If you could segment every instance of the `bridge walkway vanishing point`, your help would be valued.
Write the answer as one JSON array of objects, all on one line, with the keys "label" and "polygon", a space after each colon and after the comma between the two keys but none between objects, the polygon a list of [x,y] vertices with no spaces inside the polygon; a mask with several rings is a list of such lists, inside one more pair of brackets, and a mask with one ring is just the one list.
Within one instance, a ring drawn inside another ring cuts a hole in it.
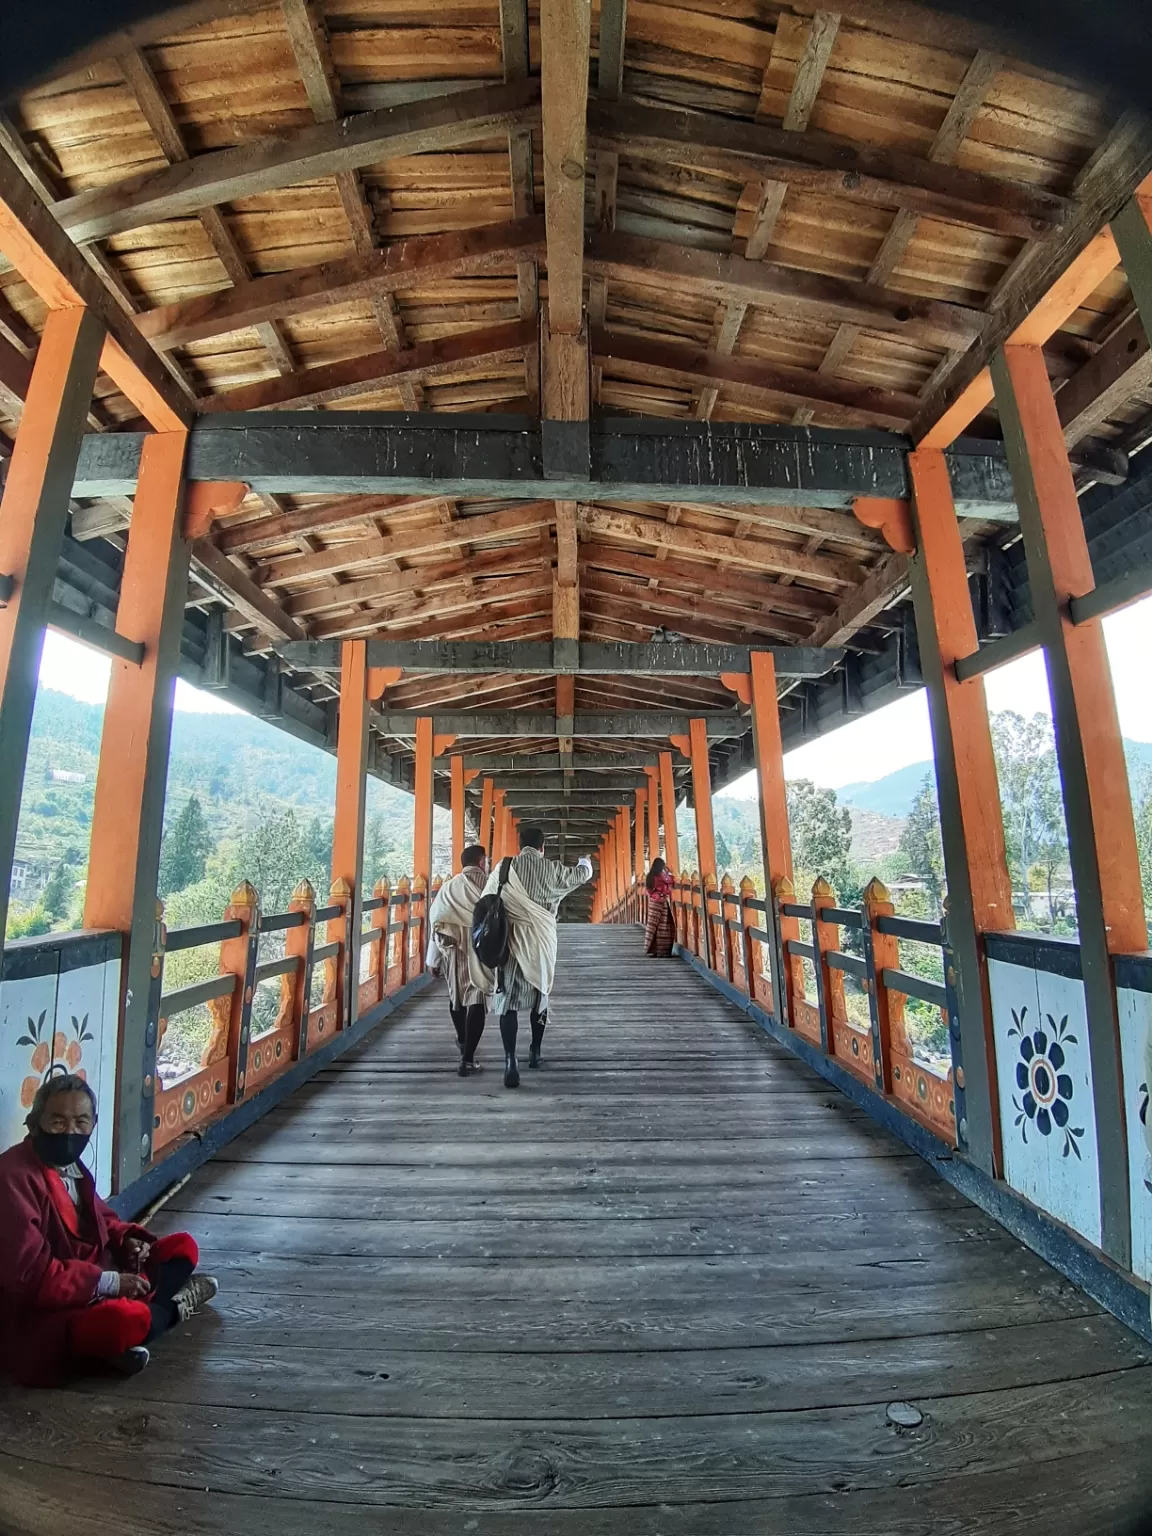
[{"label": "bridge walkway vanishing point", "polygon": [[214,1310],[162,1340],[142,1377],[48,1393],[5,1391],[0,1399],[0,1505],[5,1533],[271,1533],[281,1536],[532,1532],[532,1536],[696,1536],[1118,1531],[1145,1491],[1152,1467],[1152,1352],[678,963],[646,959],[635,927],[565,927],[545,1065],[514,1094],[501,1088],[498,1033],[490,1020],[479,1079],[457,1079],[443,993],[432,989],[199,1170],[155,1225],[192,1228],[223,1287]]}]

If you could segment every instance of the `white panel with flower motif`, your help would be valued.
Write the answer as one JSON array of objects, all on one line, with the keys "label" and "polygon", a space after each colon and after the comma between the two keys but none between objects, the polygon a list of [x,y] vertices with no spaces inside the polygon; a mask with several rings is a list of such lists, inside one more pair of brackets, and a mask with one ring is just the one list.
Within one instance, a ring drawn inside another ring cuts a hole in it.
[{"label": "white panel with flower motif", "polygon": [[57,976],[54,970],[47,974],[6,980],[0,987],[0,1150],[6,1149],[23,1139],[26,1132],[23,1122],[36,1091],[52,1064],[55,1029]]},{"label": "white panel with flower motif", "polygon": [[1148,1138],[1149,1096],[1149,1037],[1152,1032],[1152,993],[1118,987],[1117,994],[1128,1140],[1132,1229],[1132,1269],[1143,1279],[1152,1280],[1152,1158]]},{"label": "white panel with flower motif", "polygon": [[60,972],[56,1028],[58,1052],[68,1070],[82,1074],[98,1098],[99,1115],[95,1136],[83,1160],[94,1174],[99,1192],[106,1195],[110,1187],[115,1088],[115,1065],[118,1019],[119,960]]},{"label": "white panel with flower motif", "polygon": [[1099,1178],[1092,1084],[1083,987],[1081,981],[992,959],[988,964],[996,1050],[1005,1177],[1010,1187],[1097,1245],[1100,1241]]}]

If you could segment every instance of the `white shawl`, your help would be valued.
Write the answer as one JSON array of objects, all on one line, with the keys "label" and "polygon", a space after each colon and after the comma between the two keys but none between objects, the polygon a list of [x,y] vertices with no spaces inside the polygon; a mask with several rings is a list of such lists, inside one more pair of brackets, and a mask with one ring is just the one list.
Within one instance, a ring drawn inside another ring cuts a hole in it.
[{"label": "white shawl", "polygon": [[[501,894],[509,920],[511,954],[528,983],[547,999],[553,988],[557,956],[557,924],[555,916],[529,897],[513,867]],[[485,888],[485,894],[496,893],[499,881],[499,864],[492,871]]]},{"label": "white shawl", "polygon": [[495,975],[484,966],[476,955],[471,942],[471,927],[474,908],[481,892],[465,870],[443,882],[433,901],[429,915],[430,939],[429,952],[443,938],[445,946],[466,953],[469,978],[473,987],[484,995],[492,994],[495,986]]}]

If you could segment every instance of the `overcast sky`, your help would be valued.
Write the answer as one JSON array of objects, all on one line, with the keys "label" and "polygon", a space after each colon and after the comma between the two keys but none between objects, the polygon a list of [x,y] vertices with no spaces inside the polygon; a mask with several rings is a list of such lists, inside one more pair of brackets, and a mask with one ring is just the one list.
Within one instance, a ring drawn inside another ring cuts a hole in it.
[{"label": "overcast sky", "polygon": [[[785,768],[789,778],[807,777],[822,785],[837,788],[849,783],[874,780],[907,765],[929,759],[932,754],[926,696],[921,690],[786,755]],[[1152,686],[1148,683],[1152,661],[1152,601],[1150,597],[1105,619],[1105,628],[1123,734],[1133,739],[1152,742]],[[45,685],[89,702],[104,703],[111,665],[106,657],[50,630],[46,636],[40,679]],[[985,685],[991,710],[1013,709],[1027,716],[1050,708],[1043,656],[1036,652],[987,675]],[[233,707],[215,695],[198,691],[178,680],[174,707],[189,712],[233,712]],[[748,774],[724,792],[744,798],[754,794],[754,775]]]}]

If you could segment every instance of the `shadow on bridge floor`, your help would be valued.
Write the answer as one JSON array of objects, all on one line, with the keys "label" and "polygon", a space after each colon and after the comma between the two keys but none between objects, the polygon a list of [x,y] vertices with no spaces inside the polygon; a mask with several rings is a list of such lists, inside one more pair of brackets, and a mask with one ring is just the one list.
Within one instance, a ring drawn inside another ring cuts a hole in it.
[{"label": "shadow on bridge floor", "polygon": [[443,996],[429,992],[229,1147],[174,1199],[158,1226],[192,1228],[223,1287],[214,1312],[161,1341],[148,1371],[129,1383],[0,1396],[0,1527],[4,1532],[344,1536],[384,1530],[414,1536],[752,1536],[1123,1531],[1152,1474],[1152,1352],[749,1023],[678,962],[645,960],[637,930],[566,927],[545,1065],[516,1094],[502,1089],[495,1024],[481,1046],[482,1077],[460,1081]]}]

